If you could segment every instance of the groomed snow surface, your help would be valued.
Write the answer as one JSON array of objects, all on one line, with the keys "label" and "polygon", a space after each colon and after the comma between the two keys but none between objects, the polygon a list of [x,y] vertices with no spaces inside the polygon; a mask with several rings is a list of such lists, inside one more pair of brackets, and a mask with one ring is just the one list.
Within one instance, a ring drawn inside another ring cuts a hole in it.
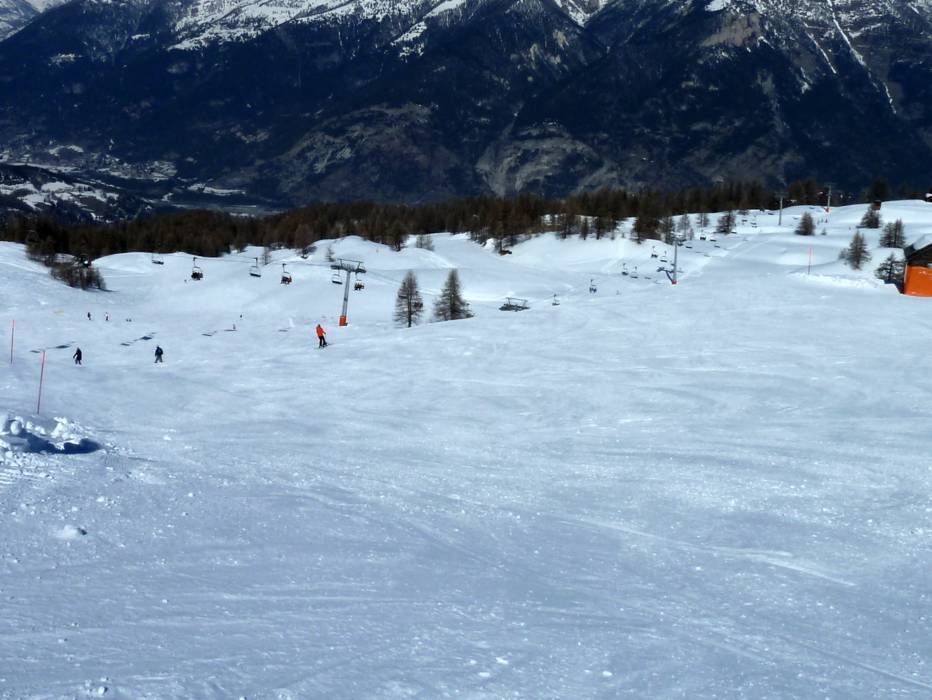
[{"label": "groomed snow surface", "polygon": [[[681,283],[670,286],[646,244],[538,237],[503,257],[460,236],[434,235],[435,252],[408,247],[400,253],[353,238],[332,242],[332,253],[366,262],[365,290],[351,293],[348,328],[337,327],[343,287],[332,283],[324,242],[308,261],[279,250],[261,278],[249,277],[250,253],[200,261],[205,279],[190,282],[191,256],[118,255],[98,261],[111,291],[90,293],[62,287],[13,244],[0,244],[0,307],[5,325],[16,319],[14,363],[0,370],[0,613],[0,698],[470,698],[931,698],[932,376],[932,300],[906,297],[837,261],[865,207],[814,212],[821,237],[791,235],[803,209],[746,216],[734,235],[681,248]],[[429,307],[454,266],[476,317],[397,330],[390,322],[395,293],[406,270],[415,269]],[[909,241],[932,230],[932,204],[884,203],[883,220],[903,219]],[[530,299],[531,310],[511,314],[497,310],[506,295]],[[41,348],[47,351],[41,412],[35,414]],[[332,346],[318,351],[312,329],[321,320]],[[288,262],[295,283],[279,285],[282,260]],[[76,345],[85,353],[80,368],[70,360]],[[165,363],[153,363],[156,342],[165,350]],[[887,253],[875,249],[871,271]]]}]

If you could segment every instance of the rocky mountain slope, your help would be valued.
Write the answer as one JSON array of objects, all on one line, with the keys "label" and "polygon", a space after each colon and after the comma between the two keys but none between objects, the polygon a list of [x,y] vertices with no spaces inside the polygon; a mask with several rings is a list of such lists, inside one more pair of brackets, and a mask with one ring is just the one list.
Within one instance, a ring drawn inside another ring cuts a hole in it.
[{"label": "rocky mountain slope", "polygon": [[845,2],[730,0],[671,2],[664,0],[398,0],[194,0],[76,0],[46,13],[0,44],[0,158],[55,163],[64,146],[72,165],[90,171],[156,173],[167,189],[201,185],[260,196],[288,205],[314,199],[370,198],[417,201],[484,192],[557,194],[605,186],[683,185],[725,178],[759,178],[772,183],[811,176],[857,188],[876,175],[923,185],[932,179],[932,10],[928,0],[862,0]]},{"label": "rocky mountain slope", "polygon": [[0,0],[0,40],[4,39],[20,29],[37,16],[46,10],[62,4],[63,0]]},{"label": "rocky mountain slope", "polygon": [[38,14],[37,10],[25,0],[0,0],[0,39],[5,38],[26,24]]}]

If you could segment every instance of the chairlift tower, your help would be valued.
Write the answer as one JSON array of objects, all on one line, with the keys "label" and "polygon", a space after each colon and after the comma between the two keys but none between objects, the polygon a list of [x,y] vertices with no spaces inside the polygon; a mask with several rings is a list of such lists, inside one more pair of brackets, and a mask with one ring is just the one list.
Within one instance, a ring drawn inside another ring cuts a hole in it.
[{"label": "chairlift tower", "polygon": [[365,274],[366,272],[363,262],[355,260],[343,259],[338,259],[329,266],[339,274],[341,271],[346,273],[342,310],[339,321],[339,326],[344,326],[348,325],[347,316],[348,302],[350,286],[350,278],[352,274]]}]

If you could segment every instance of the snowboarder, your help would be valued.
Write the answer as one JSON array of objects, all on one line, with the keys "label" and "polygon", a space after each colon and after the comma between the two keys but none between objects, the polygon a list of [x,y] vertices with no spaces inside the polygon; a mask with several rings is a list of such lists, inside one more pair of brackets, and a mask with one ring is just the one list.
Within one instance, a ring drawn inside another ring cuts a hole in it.
[{"label": "snowboarder", "polygon": [[78,347],[73,355],[74,362],[77,366],[82,364],[82,350]]},{"label": "snowboarder", "polygon": [[155,363],[163,363],[163,349],[157,345],[155,349]]},{"label": "snowboarder", "polygon": [[326,347],[327,343],[325,336],[326,334],[324,329],[321,324],[317,324],[316,329],[317,336],[319,340],[319,348]]}]

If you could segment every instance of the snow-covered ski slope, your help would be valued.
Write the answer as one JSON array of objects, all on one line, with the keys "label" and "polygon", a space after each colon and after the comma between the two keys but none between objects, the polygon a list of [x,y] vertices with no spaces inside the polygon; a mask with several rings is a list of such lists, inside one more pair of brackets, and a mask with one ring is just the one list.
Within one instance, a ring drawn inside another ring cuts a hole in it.
[{"label": "snow-covered ski slope", "polygon": [[[323,243],[308,261],[279,250],[260,279],[249,277],[249,255],[199,260],[206,277],[192,283],[190,256],[118,255],[99,261],[111,292],[82,293],[55,283],[14,244],[0,244],[0,322],[16,321],[14,364],[0,371],[0,434],[13,449],[0,454],[0,698],[354,698],[932,698],[929,632],[932,615],[932,374],[932,299],[906,298],[837,262],[865,207],[834,210],[811,239],[791,235],[802,209],[785,210],[782,230],[773,215],[749,215],[736,234],[681,249],[681,284],[667,283],[649,249],[624,240],[533,239],[502,257],[461,237],[435,236],[435,252],[409,248],[399,253],[352,238],[332,243],[333,254],[365,261],[365,290],[351,293],[348,328],[337,328],[343,288],[332,283]],[[451,267],[457,267],[475,319],[396,330],[389,320],[398,283],[409,268],[415,270],[429,306]],[[932,204],[884,203],[884,222],[903,217],[908,241],[932,230]],[[41,416],[35,414],[40,348],[48,349]],[[530,299],[531,310],[509,314],[497,308],[508,294]],[[317,351],[312,327],[322,320],[333,346]],[[280,261],[289,260],[294,284],[279,285]],[[640,268],[637,280],[620,275],[622,263]],[[70,362],[76,344],[85,352],[82,368]],[[165,364],[153,364],[155,343],[165,349]]]}]

